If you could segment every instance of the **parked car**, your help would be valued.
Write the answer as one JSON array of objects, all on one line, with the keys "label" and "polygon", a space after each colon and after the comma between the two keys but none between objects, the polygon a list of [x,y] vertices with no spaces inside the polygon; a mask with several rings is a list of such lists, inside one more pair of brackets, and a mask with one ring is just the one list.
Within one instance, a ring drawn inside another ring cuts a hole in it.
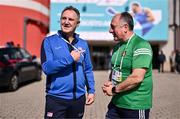
[{"label": "parked car", "polygon": [[0,47],[0,87],[7,86],[9,89],[13,91],[18,89],[20,83],[34,79],[39,80],[41,80],[42,70],[40,65],[36,60],[36,56],[33,56],[26,51],[25,49],[16,47]]}]

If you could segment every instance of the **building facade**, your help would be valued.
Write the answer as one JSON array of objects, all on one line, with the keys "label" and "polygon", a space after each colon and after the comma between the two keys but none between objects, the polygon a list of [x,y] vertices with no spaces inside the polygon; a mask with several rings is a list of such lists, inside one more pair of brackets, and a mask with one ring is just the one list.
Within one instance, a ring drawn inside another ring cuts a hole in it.
[{"label": "building facade", "polygon": [[166,71],[170,71],[170,61],[169,59],[172,52],[176,50],[180,50],[180,11],[179,13],[180,9],[180,0],[168,0],[169,8],[168,7],[169,11],[169,16],[168,23],[169,27],[168,32],[168,37],[167,42],[163,43],[160,43],[158,44],[159,50],[165,51],[164,52],[166,56],[165,69]]},{"label": "building facade", "polygon": [[160,50],[161,50],[166,54],[165,70],[170,71],[169,57],[172,51],[180,47],[180,40],[177,40],[180,38],[179,33],[180,26],[179,25],[179,0],[146,0],[148,1],[140,0],[83,0],[68,0],[64,1],[56,0],[51,0],[51,11],[50,20],[51,18],[50,27],[50,34],[54,34],[59,28],[59,25],[57,25],[57,21],[59,20],[60,14],[62,10],[65,6],[71,5],[79,9],[81,13],[81,22],[77,32],[80,33],[80,36],[88,41],[90,47],[94,68],[98,70],[104,69],[108,69],[109,67],[110,54],[112,49],[115,44],[112,37],[110,33],[108,33],[111,18],[116,12],[120,12],[125,11],[132,12],[131,7],[132,3],[135,2],[139,4],[142,9],[146,8],[150,9],[154,16],[155,20],[153,23],[153,28],[147,32],[142,33],[143,29],[143,25],[135,18],[135,32],[150,42],[151,46],[152,46],[154,58],[153,59],[153,67],[154,69],[158,68],[157,61],[157,57]]},{"label": "building facade", "polygon": [[42,41],[44,37],[49,31],[49,18],[50,0],[0,0],[0,45],[5,45],[7,41],[8,42],[13,41],[16,46],[17,44],[21,47],[23,47],[29,51],[30,53],[39,57],[40,55],[40,46]]},{"label": "building facade", "polygon": [[172,51],[179,49],[180,51],[180,11],[180,0],[146,0],[148,1],[140,0],[63,0],[0,0],[0,45],[4,45],[7,42],[12,41],[16,44],[20,44],[20,46],[25,48],[31,53],[40,56],[40,46],[43,39],[46,34],[50,35],[56,33],[56,31],[60,29],[59,23],[58,23],[61,11],[66,6],[71,5],[79,9],[81,13],[81,22],[77,32],[80,36],[88,41],[91,52],[92,61],[95,70],[101,70],[109,68],[109,63],[112,49],[115,44],[112,37],[110,33],[108,33],[110,21],[112,17],[116,12],[120,12],[125,11],[131,12],[131,6],[132,2],[138,2],[142,7],[146,7],[151,9],[155,17],[154,26],[148,33],[142,35],[142,25],[135,21],[135,32],[140,35],[144,38],[149,41],[153,49],[153,68],[156,69],[157,67],[157,56],[159,51],[161,50],[166,54],[165,70],[168,71],[170,70],[169,57]]}]

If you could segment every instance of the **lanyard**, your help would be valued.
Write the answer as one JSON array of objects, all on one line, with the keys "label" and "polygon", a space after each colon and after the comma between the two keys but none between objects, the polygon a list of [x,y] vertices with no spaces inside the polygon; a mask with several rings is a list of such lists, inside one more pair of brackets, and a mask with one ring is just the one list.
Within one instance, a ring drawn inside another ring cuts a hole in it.
[{"label": "lanyard", "polygon": [[[82,53],[85,51],[81,52],[83,51],[81,51],[73,45],[66,40],[62,37],[60,38],[67,43],[77,51],[80,52],[81,56],[84,57]],[[59,36],[58,32],[57,35]]]},{"label": "lanyard", "polygon": [[[134,35],[133,33],[132,35],[129,39],[124,50],[123,51],[122,57],[120,63],[120,71],[122,68],[123,60],[125,55],[125,53],[124,55],[125,51],[127,48],[131,40]],[[117,62],[117,59],[119,55],[120,48],[119,46],[118,53],[116,56],[115,63],[113,67],[115,67]]]}]

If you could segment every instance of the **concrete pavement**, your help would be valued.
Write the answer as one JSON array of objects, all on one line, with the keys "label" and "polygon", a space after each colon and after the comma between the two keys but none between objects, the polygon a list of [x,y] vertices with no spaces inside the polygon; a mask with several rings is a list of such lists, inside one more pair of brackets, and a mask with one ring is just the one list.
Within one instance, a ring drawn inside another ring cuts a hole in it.
[{"label": "concrete pavement", "polygon": [[[33,82],[27,85],[24,85],[14,92],[9,92],[2,90],[0,90],[0,119],[42,119],[43,117],[44,112],[45,92],[45,80],[44,80],[37,82]],[[153,73],[154,90],[153,107],[150,114],[150,119],[180,119],[180,74],[166,73],[164,73],[160,74],[155,71]],[[107,110],[107,105],[110,100],[110,97],[105,96],[102,92],[101,87],[104,81],[107,80],[108,75],[108,71],[95,71],[96,91],[96,99],[94,103],[90,106],[86,106],[85,115],[84,114],[84,119],[104,119],[105,114]]]}]

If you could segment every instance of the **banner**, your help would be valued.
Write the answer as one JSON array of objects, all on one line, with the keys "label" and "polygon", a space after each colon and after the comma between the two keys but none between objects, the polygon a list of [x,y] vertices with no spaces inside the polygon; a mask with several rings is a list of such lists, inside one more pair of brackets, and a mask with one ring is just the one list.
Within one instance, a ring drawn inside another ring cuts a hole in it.
[{"label": "banner", "polygon": [[168,37],[168,0],[113,0],[51,0],[50,26],[50,32],[52,33],[56,33],[60,28],[60,23],[58,23],[62,10],[67,6],[71,5],[79,9],[81,16],[81,22],[78,28],[77,29],[77,33],[79,33],[81,37],[86,39],[89,40],[112,40],[113,38],[111,34],[109,33],[110,23],[112,18],[115,13],[122,12],[126,11],[132,14],[134,21],[135,26],[134,29],[135,33],[150,41],[167,41]]}]

